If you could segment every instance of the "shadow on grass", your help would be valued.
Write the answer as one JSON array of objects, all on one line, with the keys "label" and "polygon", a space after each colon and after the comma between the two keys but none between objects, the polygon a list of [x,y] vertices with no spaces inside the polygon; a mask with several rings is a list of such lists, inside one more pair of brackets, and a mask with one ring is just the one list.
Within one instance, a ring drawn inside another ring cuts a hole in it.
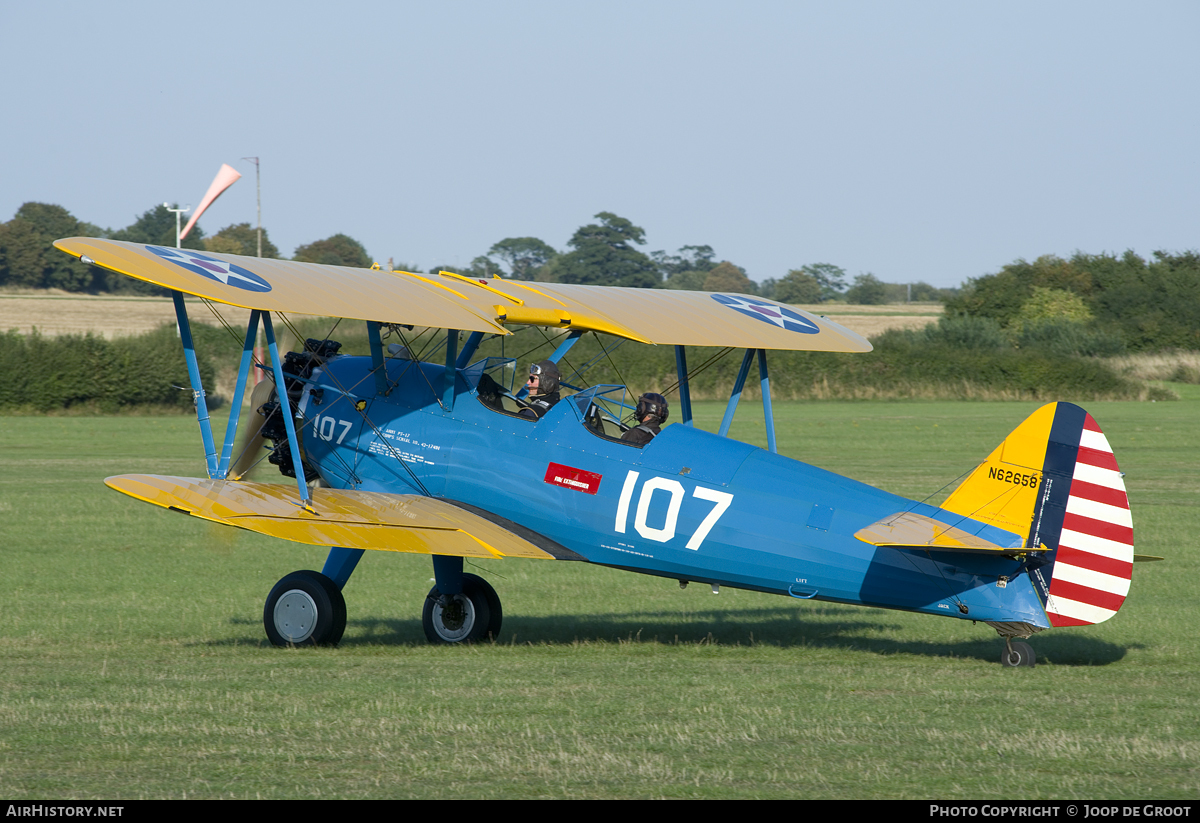
[{"label": "shadow on grass", "polygon": [[[998,662],[1005,643],[986,624],[979,624],[980,638],[969,640],[923,640],[910,621],[891,618],[894,613],[879,609],[825,606],[817,613],[807,613],[786,607],[693,610],[688,612],[647,610],[620,614],[565,614],[546,617],[506,615],[497,645],[570,645],[580,643],[629,643],[670,645],[757,646],[845,649],[881,655],[907,654]],[[1079,666],[1106,665],[1121,660],[1130,648],[1087,636],[1070,636],[1069,629],[1039,634],[1029,640],[1040,663]],[[427,644],[419,619],[373,618],[368,616],[349,620],[341,646],[349,648],[372,645],[407,646]],[[261,626],[260,622],[237,617],[231,623]]]}]

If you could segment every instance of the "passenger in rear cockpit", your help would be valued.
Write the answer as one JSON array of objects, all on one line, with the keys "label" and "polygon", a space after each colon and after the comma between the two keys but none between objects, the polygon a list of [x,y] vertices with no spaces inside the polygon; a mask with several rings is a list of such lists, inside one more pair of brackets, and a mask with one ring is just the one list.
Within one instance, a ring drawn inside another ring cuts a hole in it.
[{"label": "passenger in rear cockpit", "polygon": [[638,425],[623,433],[621,441],[642,447],[661,432],[661,426],[665,424],[669,415],[669,409],[665,397],[656,393],[645,393],[639,399],[635,412]]},{"label": "passenger in rear cockpit", "polygon": [[520,415],[537,420],[544,416],[559,400],[560,373],[556,364],[549,360],[544,360],[530,366],[530,375],[526,384],[528,391],[527,407],[521,410]]}]

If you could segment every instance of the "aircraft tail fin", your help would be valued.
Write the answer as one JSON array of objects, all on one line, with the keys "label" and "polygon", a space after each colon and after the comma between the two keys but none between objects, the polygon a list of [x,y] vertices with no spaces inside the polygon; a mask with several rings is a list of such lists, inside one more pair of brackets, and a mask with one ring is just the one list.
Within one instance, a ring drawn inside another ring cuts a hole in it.
[{"label": "aircraft tail fin", "polygon": [[943,503],[942,508],[1024,535],[1026,548],[1045,551],[1040,565],[1030,561],[1030,575],[1052,626],[1089,625],[1109,619],[1121,606],[1129,590],[1134,556],[1132,520],[1123,478],[1108,441],[1090,414],[1074,404],[1060,402],[1044,405],[1013,431]]}]

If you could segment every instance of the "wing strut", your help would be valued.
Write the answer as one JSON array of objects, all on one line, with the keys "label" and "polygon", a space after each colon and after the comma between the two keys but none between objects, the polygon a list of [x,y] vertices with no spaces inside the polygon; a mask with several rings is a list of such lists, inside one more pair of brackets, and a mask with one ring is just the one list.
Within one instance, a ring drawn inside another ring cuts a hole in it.
[{"label": "wing strut", "polygon": [[469,337],[455,364],[456,369],[464,369],[468,366],[478,347],[485,335],[483,332],[474,331]]},{"label": "wing strut", "polygon": [[443,414],[447,414],[453,410],[455,398],[455,387],[457,375],[456,363],[458,356],[458,340],[460,332],[456,329],[446,329],[446,350],[445,369],[443,377],[442,404]]},{"label": "wing strut", "polygon": [[258,310],[252,310],[247,328],[231,411],[226,427],[226,433],[221,452],[218,457],[205,395],[201,379],[185,301],[182,291],[171,291],[177,318],[177,323],[187,365],[205,452],[207,472],[211,479],[223,479],[227,477],[238,426],[245,389],[250,371],[253,366],[254,348],[260,318],[264,313]]},{"label": "wing strut", "polygon": [[723,437],[727,437],[736,409],[740,399],[753,357],[754,349],[747,349],[738,373],[718,434]]},{"label": "wing strut", "polygon": [[376,393],[383,396],[389,388],[382,343],[380,322],[372,321],[366,322],[372,362],[372,370],[375,377]]},{"label": "wing strut", "polygon": [[761,391],[764,413],[764,419],[768,442],[768,448],[771,453],[777,453],[774,422],[767,364],[767,353],[765,349],[758,349],[758,359]]},{"label": "wing strut", "polygon": [[236,385],[226,429],[226,434],[215,479],[225,479],[228,475],[236,433],[238,428],[245,389],[253,362],[254,352],[261,312],[257,310],[252,310],[248,324]]},{"label": "wing strut", "polygon": [[683,425],[692,426],[692,414],[685,346],[681,345],[675,345],[678,382],[678,387]]},{"label": "wing strut", "polygon": [[720,436],[727,437],[737,407],[753,360],[757,352],[764,413],[764,418],[767,435],[769,452],[777,452],[766,355],[765,349],[746,349],[719,431]]},{"label": "wing strut", "polygon": [[311,511],[312,505],[311,497],[305,478],[306,474],[298,440],[282,367],[282,363],[277,346],[270,312],[264,312],[262,319],[280,401],[280,413],[284,420],[290,452],[296,471],[296,479],[303,507]]},{"label": "wing strut", "polygon": [[172,294],[180,338],[184,349],[185,357],[204,448],[207,471],[210,478],[217,478],[218,466],[216,451],[208,409],[203,388],[184,298],[182,292],[173,289]]}]

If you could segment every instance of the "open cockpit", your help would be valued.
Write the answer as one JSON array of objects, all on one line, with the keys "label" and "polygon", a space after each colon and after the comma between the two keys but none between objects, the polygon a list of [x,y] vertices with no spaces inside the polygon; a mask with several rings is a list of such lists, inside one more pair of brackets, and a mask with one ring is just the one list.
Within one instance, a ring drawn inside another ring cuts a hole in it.
[{"label": "open cockpit", "polygon": [[[623,442],[622,438],[629,429],[635,407],[635,397],[624,385],[599,385],[581,389],[564,383],[563,389],[573,392],[562,398],[560,402],[569,404],[585,429],[595,436],[613,442]],[[487,357],[463,370],[463,375],[469,385],[474,389],[480,403],[489,410],[534,423],[535,419],[521,412],[529,407],[519,392],[513,393],[517,360],[510,358]],[[637,447],[641,445],[625,442],[628,446]]]}]

